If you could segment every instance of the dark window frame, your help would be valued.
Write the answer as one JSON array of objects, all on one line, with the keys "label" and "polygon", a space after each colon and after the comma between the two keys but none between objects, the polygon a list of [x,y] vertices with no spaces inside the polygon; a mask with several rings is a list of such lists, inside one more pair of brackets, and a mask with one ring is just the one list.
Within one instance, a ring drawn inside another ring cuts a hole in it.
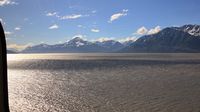
[{"label": "dark window frame", "polygon": [[7,54],[6,43],[6,39],[3,28],[2,24],[0,22],[0,112],[9,112],[9,108],[8,95],[8,82],[7,78],[8,80],[7,75]]}]

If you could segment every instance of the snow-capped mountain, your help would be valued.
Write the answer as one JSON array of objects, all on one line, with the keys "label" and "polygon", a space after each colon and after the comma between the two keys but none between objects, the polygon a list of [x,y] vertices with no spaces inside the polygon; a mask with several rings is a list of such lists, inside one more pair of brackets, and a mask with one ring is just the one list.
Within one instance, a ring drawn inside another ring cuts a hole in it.
[{"label": "snow-capped mountain", "polygon": [[111,40],[102,41],[90,42],[83,39],[79,37],[76,37],[64,43],[60,44],[53,45],[41,44],[35,46],[29,47],[22,51],[22,52],[27,53],[57,53],[78,52],[82,53],[83,52],[114,52],[124,47],[124,45],[117,41]]},{"label": "snow-capped mountain", "polygon": [[142,37],[141,37],[129,46],[126,47],[121,50],[121,52],[200,52],[200,37],[198,33],[199,29],[196,25],[184,25],[186,26],[178,27],[169,27],[162,30],[156,34],[150,35],[146,35]]},{"label": "snow-capped mountain", "polygon": [[73,39],[61,44],[51,45],[43,44],[35,45],[37,46],[28,47],[24,50],[21,52],[26,53],[59,53],[78,52],[82,53],[80,52],[103,52],[104,50],[104,48],[93,43],[85,40],[79,37],[75,37],[77,38],[73,38]]},{"label": "snow-capped mountain", "polygon": [[71,40],[65,43],[65,46],[75,47],[79,47],[89,45],[93,44],[92,43],[85,40],[79,37],[76,37]]},{"label": "snow-capped mountain", "polygon": [[200,36],[200,25],[194,25],[188,24],[190,25],[185,25],[181,27],[174,27],[178,30],[179,30],[189,33],[191,35],[196,36]]},{"label": "snow-capped mountain", "polygon": [[43,43],[38,45],[32,46],[30,46],[23,50],[22,52],[26,53],[24,52],[31,53],[33,52],[34,53],[41,53],[39,52],[43,53],[42,52],[47,50],[51,48],[51,45],[45,44]]}]

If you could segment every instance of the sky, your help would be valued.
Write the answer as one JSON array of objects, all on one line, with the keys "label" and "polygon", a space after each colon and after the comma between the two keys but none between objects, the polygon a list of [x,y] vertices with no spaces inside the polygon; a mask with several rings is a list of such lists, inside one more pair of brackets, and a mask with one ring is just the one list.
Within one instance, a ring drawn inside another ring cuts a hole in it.
[{"label": "sky", "polygon": [[113,39],[121,41],[134,40],[144,35],[156,33],[166,27],[175,26],[181,26],[187,24],[200,24],[200,6],[200,0],[0,0],[0,20],[3,25],[5,31],[7,43],[8,48],[22,49],[28,46],[43,43],[53,44],[62,43],[74,37],[78,36],[91,41]]}]

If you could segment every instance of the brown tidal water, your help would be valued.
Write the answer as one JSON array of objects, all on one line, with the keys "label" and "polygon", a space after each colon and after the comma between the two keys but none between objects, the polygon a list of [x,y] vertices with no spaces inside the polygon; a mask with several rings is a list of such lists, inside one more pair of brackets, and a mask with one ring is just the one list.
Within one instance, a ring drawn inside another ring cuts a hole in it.
[{"label": "brown tidal water", "polygon": [[140,54],[116,54],[111,54],[8,54],[8,67],[9,99],[11,112],[200,112],[200,54]]}]

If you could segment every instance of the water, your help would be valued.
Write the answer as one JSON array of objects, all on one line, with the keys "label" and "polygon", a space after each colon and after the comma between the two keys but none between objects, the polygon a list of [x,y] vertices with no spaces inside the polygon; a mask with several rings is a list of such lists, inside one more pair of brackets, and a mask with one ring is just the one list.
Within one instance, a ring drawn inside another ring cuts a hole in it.
[{"label": "water", "polygon": [[9,92],[10,108],[11,112],[199,112],[200,110],[200,54],[90,54],[86,54],[8,54]]}]

